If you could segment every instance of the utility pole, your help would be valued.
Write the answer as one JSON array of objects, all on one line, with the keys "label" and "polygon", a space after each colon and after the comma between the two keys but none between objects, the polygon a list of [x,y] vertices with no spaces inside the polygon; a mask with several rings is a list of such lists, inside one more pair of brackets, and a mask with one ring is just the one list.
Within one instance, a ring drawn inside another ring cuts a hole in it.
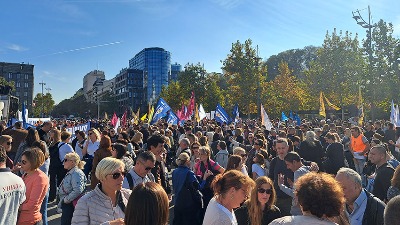
[{"label": "utility pole", "polygon": [[48,93],[53,89],[51,88],[44,88],[47,90],[47,94]]},{"label": "utility pole", "polygon": [[47,84],[42,81],[42,82],[38,84],[42,86],[42,93],[41,91],[42,99],[42,107],[41,116],[44,117],[44,93],[43,88],[44,90],[44,85],[45,85]]}]

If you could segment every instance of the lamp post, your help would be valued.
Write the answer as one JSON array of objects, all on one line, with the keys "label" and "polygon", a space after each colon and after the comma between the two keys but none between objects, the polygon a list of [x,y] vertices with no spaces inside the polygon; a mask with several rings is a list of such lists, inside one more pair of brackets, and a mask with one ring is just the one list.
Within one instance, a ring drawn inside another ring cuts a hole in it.
[{"label": "lamp post", "polygon": [[[262,59],[258,54],[258,44],[256,48],[257,54],[257,55],[255,59],[257,61],[255,63],[256,69],[255,73],[256,71],[257,85],[257,97],[256,101],[257,107],[257,112],[258,118],[261,118],[261,91],[260,82],[260,78],[262,75],[260,73],[259,67],[260,62]],[[250,113],[249,114],[250,116]]]},{"label": "lamp post", "polygon": [[369,74],[371,80],[370,81],[372,85],[372,89],[373,93],[372,92],[371,111],[371,117],[373,122],[375,119],[375,97],[376,95],[374,85],[375,83],[375,79],[372,73],[373,54],[372,51],[372,28],[375,26],[371,24],[371,17],[370,6],[368,6],[368,22],[363,19],[360,12],[362,10],[357,10],[352,12],[353,16],[353,19],[355,19],[358,25],[368,30],[367,31],[368,49],[367,49],[369,60],[369,64],[368,68]]},{"label": "lamp post", "polygon": [[42,82],[38,84],[42,86],[42,90],[41,94],[42,98],[42,107],[41,116],[44,117],[44,92],[43,94],[44,85],[45,85],[47,84],[42,81]]}]

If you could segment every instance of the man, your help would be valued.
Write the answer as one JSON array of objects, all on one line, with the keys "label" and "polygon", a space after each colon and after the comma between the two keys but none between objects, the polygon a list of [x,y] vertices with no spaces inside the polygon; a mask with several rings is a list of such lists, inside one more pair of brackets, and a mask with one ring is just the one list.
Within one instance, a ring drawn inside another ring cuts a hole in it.
[{"label": "man", "polygon": [[382,136],[384,136],[384,132],[382,128],[382,125],[380,121],[375,121],[374,125],[375,129],[375,133],[378,133]]},{"label": "man", "polygon": [[148,139],[147,144],[148,151],[152,152],[156,157],[155,167],[151,169],[151,173],[152,173],[155,179],[155,182],[159,184],[163,187],[166,192],[166,193],[170,195],[171,191],[171,189],[168,181],[166,175],[165,177],[166,172],[166,168],[164,162],[163,155],[165,152],[164,146],[165,142],[163,136],[159,134],[154,134],[156,135],[153,135]]},{"label": "man", "polygon": [[259,139],[258,139],[254,141],[254,143],[253,148],[248,152],[248,156],[246,161],[246,165],[248,169],[249,176],[251,177],[252,175],[252,164],[254,163],[253,160],[254,156],[258,153],[262,153],[262,151],[261,147],[265,145],[264,144],[263,140]]},{"label": "man", "polygon": [[28,131],[22,128],[22,123],[20,122],[16,122],[13,127],[13,129],[11,128],[7,129],[1,133],[4,135],[10,135],[13,139],[11,147],[11,151],[7,152],[7,154],[11,160],[14,160],[15,156],[19,146],[25,139],[28,133]]},{"label": "man", "polygon": [[364,136],[368,139],[369,143],[371,141],[374,134],[375,134],[374,127],[372,123],[373,122],[367,122],[365,127],[366,131],[365,133],[364,131]]},{"label": "man", "polygon": [[384,217],[385,225],[400,225],[400,196],[396,196],[389,201],[385,209],[384,213]]},{"label": "man", "polygon": [[351,132],[352,136],[351,135],[350,150],[354,155],[356,171],[361,175],[363,171],[364,165],[366,161],[365,154],[369,151],[370,147],[369,141],[368,140],[365,136],[361,134],[361,131],[359,127],[356,126],[351,128]]},{"label": "man", "polygon": [[349,168],[341,168],[338,172],[336,176],[336,180],[340,183],[344,192],[344,196],[346,200],[346,204],[345,211],[349,218],[351,225],[383,225],[383,216],[385,205],[380,199],[374,196],[364,189],[363,190],[362,185],[361,176],[357,172]]},{"label": "man", "polygon": [[184,129],[185,133],[180,135],[179,140],[183,139],[183,138],[187,137],[188,134],[192,134],[192,127],[190,126],[186,126]]},{"label": "man", "polygon": [[24,183],[22,179],[16,175],[12,173],[10,169],[6,168],[6,164],[7,156],[5,149],[0,145],[0,205],[0,224],[17,224],[17,219],[19,206],[24,202],[26,198],[25,194],[26,192],[26,188]]},{"label": "man", "polygon": [[190,149],[190,140],[188,138],[184,138],[179,141],[179,147],[176,153],[176,157],[177,157],[181,154],[179,153],[185,152],[190,156],[192,155]]},{"label": "man", "polygon": [[46,121],[46,123],[45,121],[39,129],[38,128],[38,133],[39,137],[41,140],[47,142],[45,143],[49,143],[49,138],[48,133],[52,128],[53,126],[51,121]]},{"label": "man", "polygon": [[148,172],[155,167],[156,157],[153,153],[149,151],[146,151],[139,154],[136,161],[136,164],[126,175],[123,182],[123,186],[121,187],[133,190],[134,187],[141,183],[151,182],[155,182],[155,179],[152,173]]},{"label": "man", "polygon": [[215,161],[219,163],[218,164],[224,168],[227,168],[228,159],[229,157],[229,153],[227,149],[226,142],[224,141],[220,141],[217,146],[218,152],[215,156]]},{"label": "man", "polygon": [[371,163],[376,165],[375,177],[374,180],[373,189],[372,193],[377,197],[383,201],[385,201],[388,188],[391,186],[391,180],[393,176],[394,172],[394,168],[389,164],[387,162],[386,157],[386,153],[387,149],[381,145],[377,145],[377,146],[372,147],[369,153],[368,157]]},{"label": "man", "polygon": [[[295,152],[288,152],[284,159],[287,168],[294,172],[294,178],[293,182],[294,184],[297,180],[299,178],[303,175],[309,172],[310,172],[310,168],[302,163],[300,156]],[[294,185],[292,189],[284,184],[284,177],[283,175],[279,175],[278,184],[281,191],[292,197],[292,204],[290,213],[294,216],[297,215],[302,215],[302,212],[298,204],[294,194],[295,187]]]}]

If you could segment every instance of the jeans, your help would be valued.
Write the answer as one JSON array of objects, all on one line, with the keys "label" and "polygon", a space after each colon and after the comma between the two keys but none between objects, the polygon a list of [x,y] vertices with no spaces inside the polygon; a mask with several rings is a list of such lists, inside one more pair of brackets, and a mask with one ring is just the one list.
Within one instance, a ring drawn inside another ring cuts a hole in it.
[{"label": "jeans", "polygon": [[40,212],[42,215],[42,219],[43,225],[48,225],[47,212],[47,207],[49,195],[49,190],[48,190],[45,196],[41,205]]},{"label": "jeans", "polygon": [[90,173],[92,169],[93,159],[94,157],[90,155],[86,154],[83,158],[83,162],[84,161],[87,163],[84,166],[84,167],[83,171],[86,176],[86,177],[89,181],[89,176],[88,176]]},{"label": "jeans", "polygon": [[51,168],[49,169],[50,185],[49,197],[48,201],[52,202],[53,201],[56,199],[57,189],[59,186],[61,182],[64,178],[67,172],[63,167],[58,167],[60,168]]},{"label": "jeans", "polygon": [[365,158],[362,159],[356,159],[355,168],[356,168],[356,172],[360,174],[361,175],[363,174],[364,164],[365,166],[366,160]]},{"label": "jeans", "polygon": [[354,162],[353,158],[354,158],[352,153],[349,151],[344,151],[344,155],[346,159],[346,160],[348,163],[349,168],[354,170],[356,171],[355,163]]},{"label": "jeans", "polygon": [[62,210],[61,221],[61,225],[71,225],[71,221],[73,216],[74,211],[74,207],[72,203],[67,203],[69,204],[64,203],[63,202],[61,206]]}]

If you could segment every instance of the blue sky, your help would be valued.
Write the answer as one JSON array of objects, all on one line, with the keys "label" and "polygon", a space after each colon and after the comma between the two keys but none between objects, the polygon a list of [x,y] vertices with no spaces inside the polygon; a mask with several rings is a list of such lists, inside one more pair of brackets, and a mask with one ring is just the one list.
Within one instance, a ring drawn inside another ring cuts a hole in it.
[{"label": "blue sky", "polygon": [[[128,66],[128,60],[145,47],[161,47],[171,52],[173,61],[182,64],[201,62],[208,72],[221,72],[221,60],[225,59],[231,48],[232,43],[238,40],[242,42],[249,38],[253,40],[253,44],[259,46],[259,54],[265,60],[270,56],[286,50],[312,45],[320,46],[327,31],[332,32],[334,28],[359,34],[361,40],[365,35],[365,31],[352,19],[352,11],[366,8],[370,5],[374,23],[381,19],[393,23],[396,37],[400,37],[400,1],[394,0],[327,1],[315,0],[175,0],[5,0],[0,2],[1,13],[0,18],[0,61],[35,64],[35,94],[42,91],[39,82],[44,81],[57,103],[66,98],[70,98],[82,85],[84,75],[94,69],[105,70],[107,80],[113,77],[123,68]],[[365,9],[362,14],[366,19],[369,13]]]}]

